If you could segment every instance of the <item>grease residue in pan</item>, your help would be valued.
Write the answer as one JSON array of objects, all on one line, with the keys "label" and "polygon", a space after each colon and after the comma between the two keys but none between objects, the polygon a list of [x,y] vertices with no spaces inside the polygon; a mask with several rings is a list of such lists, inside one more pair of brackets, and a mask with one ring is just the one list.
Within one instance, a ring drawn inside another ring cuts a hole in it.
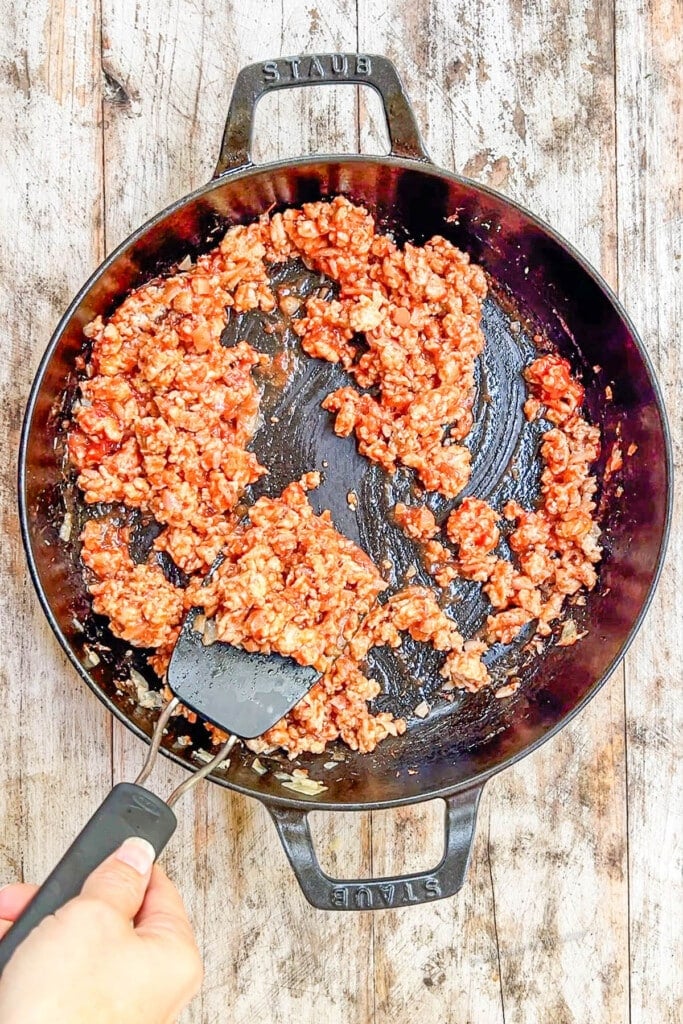
[{"label": "grease residue in pan", "polygon": [[[361,546],[379,566],[393,593],[409,582],[435,586],[421,564],[419,547],[392,522],[391,510],[398,501],[415,502],[418,493],[412,473],[401,469],[391,477],[357,452],[354,437],[340,438],[333,431],[333,416],[321,408],[321,402],[332,390],[354,382],[340,366],[305,356],[291,325],[291,318],[279,311],[269,314],[254,312],[229,316],[221,341],[228,346],[243,340],[272,357],[274,370],[263,376],[260,423],[249,447],[270,471],[246,492],[243,503],[247,506],[263,494],[277,495],[292,481],[313,470],[319,470],[323,481],[308,497],[317,512],[330,509],[336,528]],[[541,420],[527,423],[522,408],[526,395],[521,369],[538,354],[531,333],[491,287],[483,306],[482,325],[487,344],[476,364],[472,430],[464,442],[472,451],[472,474],[468,485],[454,501],[433,493],[422,497],[441,523],[465,495],[474,494],[500,510],[509,499],[531,508],[539,494],[541,465],[538,453],[541,436],[550,425]],[[431,717],[449,713],[467,703],[468,695],[458,692],[440,698],[442,653],[406,637],[399,649],[377,648],[370,653],[370,673],[381,682],[383,691],[374,703],[374,710],[389,710],[420,725],[412,711],[425,699],[432,707]],[[160,527],[154,521],[122,507],[84,505],[70,472],[62,495],[71,519],[73,541],[88,517],[114,514],[131,525],[131,554],[135,561],[145,561]],[[134,668],[143,674],[154,688],[160,685],[146,664],[147,651],[133,650],[111,637],[106,621],[83,608],[83,627],[87,637],[123,682]],[[466,639],[479,633],[491,609],[479,585],[460,578],[438,596]],[[274,292],[303,300],[313,293],[333,296],[336,284],[296,261],[274,267],[270,275]],[[513,672],[522,675],[535,653],[524,649],[534,629],[530,625],[509,645],[494,644],[484,657],[495,684],[503,683]],[[168,579],[177,586],[185,585],[184,575],[167,556],[156,555]],[[498,553],[510,557],[503,532]],[[193,740],[202,736],[194,729]]]},{"label": "grease residue in pan", "polygon": [[[391,476],[357,452],[354,437],[340,438],[333,432],[333,417],[320,406],[327,394],[354,381],[340,366],[305,356],[287,319],[280,314],[251,313],[232,318],[226,330],[228,344],[245,339],[258,350],[287,361],[287,378],[264,382],[260,425],[250,446],[270,472],[249,489],[247,500],[252,501],[263,494],[277,496],[289,482],[312,470],[321,471],[322,484],[308,496],[317,513],[328,508],[338,529],[362,547],[381,569],[393,592],[409,582],[435,586],[421,564],[419,547],[393,524],[391,512],[397,502],[416,500],[414,474],[401,469]],[[527,396],[521,371],[538,353],[530,334],[511,318],[491,291],[483,306],[482,325],[486,339],[485,352],[477,362],[473,428],[465,442],[472,452],[472,476],[467,486],[454,501],[432,493],[425,500],[441,523],[466,494],[477,494],[499,510],[511,498],[530,508],[539,494],[541,466],[538,451],[541,435],[550,426],[543,421],[527,422],[522,407]],[[405,638],[399,649],[375,648],[370,655],[370,670],[384,688],[374,707],[408,717],[421,701],[436,702],[442,683],[439,672],[444,656],[428,645]],[[491,608],[478,584],[459,578],[439,598],[466,639],[479,632]],[[335,285],[296,261],[276,268],[271,278],[274,290],[305,297],[314,292],[333,294]],[[527,628],[512,645],[492,647],[485,658],[494,680],[501,681],[515,668],[533,628]],[[510,557],[504,537],[499,552]]]}]

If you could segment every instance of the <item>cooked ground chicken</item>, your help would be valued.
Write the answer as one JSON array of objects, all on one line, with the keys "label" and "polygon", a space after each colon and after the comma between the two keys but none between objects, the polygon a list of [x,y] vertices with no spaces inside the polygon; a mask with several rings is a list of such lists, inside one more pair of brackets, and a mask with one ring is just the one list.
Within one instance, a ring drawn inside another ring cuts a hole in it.
[{"label": "cooked ground chicken", "polygon": [[[328,396],[322,406],[336,413],[335,430],[341,437],[356,433],[359,451],[391,473],[400,464],[414,469],[424,487],[453,498],[469,481],[471,455],[466,447],[451,442],[462,440],[470,430],[475,361],[485,345],[479,319],[487,284],[482,270],[447,240],[437,235],[420,248],[408,243],[400,250],[388,235],[377,232],[373,218],[363,209],[338,196],[330,203],[313,203],[271,217],[266,235],[267,258],[286,259],[298,255],[339,283],[339,298],[330,302],[316,297],[308,298],[305,315],[295,326],[307,354],[345,365],[361,389],[376,389],[376,398],[347,386]],[[361,353],[353,341],[362,332],[368,350]],[[449,426],[448,444],[444,443],[444,429]]]},{"label": "cooked ground chicken", "polygon": [[444,531],[455,552],[434,538],[437,532],[419,535],[411,525],[425,509],[411,509],[408,520],[402,506],[396,505],[395,516],[408,535],[417,539],[430,538],[423,546],[424,564],[440,586],[445,586],[458,576],[480,582],[495,612],[488,617],[486,634],[489,642],[511,643],[522,627],[535,620],[537,633],[547,636],[550,624],[561,616],[565,598],[583,588],[592,589],[596,582],[595,564],[600,560],[599,529],[594,517],[596,482],[589,469],[599,454],[599,431],[582,418],[583,387],[572,378],[568,362],[555,354],[537,358],[523,373],[532,393],[524,406],[530,419],[541,413],[556,426],[544,434],[540,453],[545,467],[541,477],[541,500],[538,508],[530,511],[511,501],[504,506],[503,516],[516,524],[508,539],[515,561],[506,560],[494,553],[500,539],[500,514],[481,499],[467,496],[448,518]]},{"label": "cooked ground chicken", "polygon": [[394,508],[394,521],[410,538],[421,541],[431,539],[440,531],[432,512],[424,506],[407,506],[402,503],[398,503]]},{"label": "cooked ground chicken", "polygon": [[[319,752],[334,738],[366,753],[386,736],[403,732],[406,723],[387,712],[371,714],[368,704],[381,688],[363,672],[368,652],[375,645],[399,646],[402,632],[444,653],[443,686],[475,690],[488,683],[484,640],[464,640],[429,588],[410,587],[378,603],[386,584],[370,558],[337,531],[328,512],[316,516],[305,493],[320,482],[315,472],[288,486],[278,498],[261,498],[247,509],[237,507],[247,487],[268,471],[247,448],[259,418],[259,392],[251,371],[269,361],[245,342],[227,348],[220,344],[228,310],[272,312],[278,303],[268,284],[268,264],[299,257],[339,283],[337,299],[310,298],[295,326],[306,354],[343,364],[359,387],[344,387],[324,399],[339,435],[355,434],[359,451],[391,473],[399,466],[411,467],[425,489],[456,497],[470,477],[470,454],[460,442],[470,430],[474,364],[484,345],[479,316],[486,288],[483,272],[443,237],[399,249],[364,209],[340,197],[229,229],[222,241],[190,267],[133,290],[106,321],[99,316],[85,330],[93,351],[76,363],[84,373],[67,444],[86,503],[119,503],[153,517],[161,528],[147,562],[135,565],[129,553],[130,531],[111,515],[89,520],[80,539],[95,611],[109,618],[113,633],[136,646],[152,649],[149,662],[162,678],[187,609],[202,607],[218,638],[263,653],[275,651],[320,669],[321,679],[292,712],[252,746],[257,752],[282,747],[293,757],[303,751]],[[527,369],[529,417],[542,413],[556,426],[543,437],[542,507],[529,511],[510,504],[502,511],[517,524],[509,539],[517,564],[496,557],[500,516],[480,499],[468,497],[450,514],[445,529],[450,548],[441,543],[435,517],[426,507],[397,505],[394,521],[423,546],[425,560],[442,586],[458,575],[482,582],[495,611],[488,621],[488,640],[510,640],[524,623],[537,618],[541,630],[560,613],[564,596],[595,583],[594,563],[600,558],[588,467],[597,455],[598,433],[578,415],[583,391],[559,356],[544,356]],[[190,579],[185,589],[170,583],[158,562],[163,554]],[[220,555],[222,560],[205,586],[205,577]]]}]

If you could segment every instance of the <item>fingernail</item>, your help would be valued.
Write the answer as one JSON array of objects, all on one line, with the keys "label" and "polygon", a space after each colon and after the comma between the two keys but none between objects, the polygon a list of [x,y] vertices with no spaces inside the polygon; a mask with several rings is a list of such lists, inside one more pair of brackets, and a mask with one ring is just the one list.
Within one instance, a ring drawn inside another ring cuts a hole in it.
[{"label": "fingernail", "polygon": [[125,841],[115,854],[115,858],[131,867],[143,877],[149,873],[156,857],[156,853],[151,843],[142,837],[131,837]]}]

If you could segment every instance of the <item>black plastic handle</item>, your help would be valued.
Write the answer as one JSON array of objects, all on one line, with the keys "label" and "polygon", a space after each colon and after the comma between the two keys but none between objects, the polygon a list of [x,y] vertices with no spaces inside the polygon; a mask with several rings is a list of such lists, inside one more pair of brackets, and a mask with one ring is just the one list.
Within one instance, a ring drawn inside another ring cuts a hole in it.
[{"label": "black plastic handle", "polygon": [[149,791],[135,784],[121,783],[114,788],[94,814],[22,914],[0,942],[0,974],[19,945],[40,922],[79,894],[88,875],[117,849],[127,838],[138,836],[148,840],[159,855],[176,829],[177,820],[172,810],[159,798]]},{"label": "black plastic handle", "polygon": [[247,66],[240,71],[235,81],[214,178],[227,172],[252,164],[251,151],[255,108],[261,97],[269,92],[285,88],[344,83],[369,85],[381,96],[387,122],[391,155],[430,162],[417,125],[413,111],[394,64],[384,56],[355,53],[328,53],[285,57]]},{"label": "black plastic handle", "polygon": [[315,854],[306,810],[268,806],[288,858],[306,899],[316,908],[326,910],[372,910],[404,907],[448,897],[459,891],[464,882],[469,861],[481,786],[445,798],[445,851],[441,861],[432,871],[375,879],[335,880],[323,872]]}]

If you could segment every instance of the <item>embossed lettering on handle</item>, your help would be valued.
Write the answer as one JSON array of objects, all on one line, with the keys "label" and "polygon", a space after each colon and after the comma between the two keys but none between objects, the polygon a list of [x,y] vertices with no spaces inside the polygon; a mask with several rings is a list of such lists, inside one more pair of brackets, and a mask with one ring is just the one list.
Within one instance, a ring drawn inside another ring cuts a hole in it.
[{"label": "embossed lettering on handle", "polygon": [[391,155],[429,162],[412,109],[394,65],[384,56],[355,53],[329,53],[285,57],[247,66],[239,72],[233,90],[219,157],[214,177],[250,165],[255,106],[266,92],[286,88],[338,83],[367,84],[378,92],[382,100],[388,127]]},{"label": "embossed lettering on handle", "polygon": [[332,909],[384,909],[416,903],[422,903],[442,898],[448,894],[443,892],[439,879],[434,875],[424,875],[415,880],[408,879],[389,882],[384,881],[357,883],[337,883],[330,892],[330,905]]},{"label": "embossed lettering on handle", "polygon": [[306,810],[268,805],[286,853],[306,898],[315,908],[333,910],[373,910],[404,907],[452,896],[464,885],[473,836],[481,786],[445,798],[445,848],[442,860],[433,870],[404,876],[377,879],[335,880],[323,872],[315,854]]},{"label": "embossed lettering on handle", "polygon": [[312,81],[316,84],[326,81],[343,81],[356,82],[361,80],[361,76],[369,76],[372,72],[372,57],[368,55],[335,53],[331,54],[287,58],[265,62],[262,66],[263,79],[267,83],[278,82],[282,85]]}]

